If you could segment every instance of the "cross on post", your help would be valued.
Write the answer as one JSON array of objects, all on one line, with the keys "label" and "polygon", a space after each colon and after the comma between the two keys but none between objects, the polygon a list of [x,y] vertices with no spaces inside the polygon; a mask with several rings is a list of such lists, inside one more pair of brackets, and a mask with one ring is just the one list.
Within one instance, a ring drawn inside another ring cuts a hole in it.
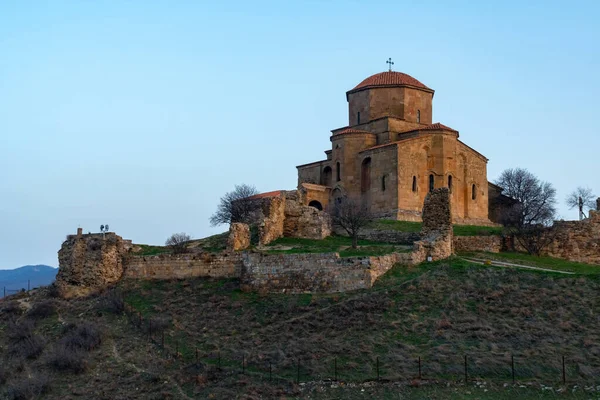
[{"label": "cross on post", "polygon": [[394,65],[394,63],[390,57],[386,62],[389,66],[389,72],[393,71],[392,70],[392,66]]}]

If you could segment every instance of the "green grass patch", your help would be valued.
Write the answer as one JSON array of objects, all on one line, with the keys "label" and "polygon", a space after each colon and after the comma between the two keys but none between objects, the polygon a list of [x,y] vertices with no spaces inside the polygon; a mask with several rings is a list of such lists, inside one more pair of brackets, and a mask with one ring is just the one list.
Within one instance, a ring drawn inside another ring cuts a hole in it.
[{"label": "green grass patch", "polygon": [[475,252],[471,253],[465,253],[461,255],[469,257],[493,260],[549,269],[560,271],[571,272],[579,274],[589,274],[593,275],[600,274],[600,266],[571,261],[545,256],[536,256],[524,253],[514,252],[491,253],[487,252]]},{"label": "green grass patch", "polygon": [[310,253],[324,253],[339,252],[341,257],[362,256],[372,256],[388,254],[395,252],[400,252],[409,251],[409,247],[365,240],[358,240],[358,248],[351,249],[352,241],[351,237],[337,236],[331,236],[321,240],[283,237],[269,244],[266,252],[270,254],[287,254]]},{"label": "green grass patch", "polygon": [[480,236],[501,235],[502,233],[503,227],[489,226],[460,225],[453,225],[453,231],[454,235],[459,236]]},{"label": "green grass patch", "polygon": [[136,246],[140,246],[141,250],[137,252],[133,253],[133,255],[138,256],[151,256],[161,254],[171,253],[171,249],[165,246],[158,246],[152,245],[140,244]]},{"label": "green grass patch", "polygon": [[381,219],[383,220],[378,220],[373,223],[372,227],[376,229],[387,230],[394,230],[404,232],[412,232],[417,233],[421,230],[422,222],[401,221],[393,220],[389,220]]}]

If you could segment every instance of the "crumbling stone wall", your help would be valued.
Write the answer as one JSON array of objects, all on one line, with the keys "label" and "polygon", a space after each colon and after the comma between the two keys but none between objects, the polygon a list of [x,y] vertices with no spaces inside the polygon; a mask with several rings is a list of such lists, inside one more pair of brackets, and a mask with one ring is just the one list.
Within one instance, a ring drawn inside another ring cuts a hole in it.
[{"label": "crumbling stone wall", "polygon": [[152,256],[135,256],[130,258],[125,265],[123,276],[124,278],[147,279],[179,279],[201,277],[213,277],[226,278],[239,277],[241,273],[242,261],[242,256],[240,252],[227,252],[217,253],[201,252],[203,253],[185,254],[178,255],[172,254],[164,254]]},{"label": "crumbling stone wall", "polygon": [[359,257],[341,258],[338,253],[307,254],[277,254],[243,253],[243,266],[241,280],[243,289],[267,292],[302,293],[328,293],[370,288],[379,277],[386,272],[397,262],[410,262],[410,253],[398,253],[377,257]]},{"label": "crumbling stone wall", "polygon": [[498,253],[503,249],[503,240],[502,236],[494,235],[490,235],[488,236],[454,236],[453,241],[454,252],[473,252],[480,251]]},{"label": "crumbling stone wall", "polygon": [[326,212],[318,210],[314,207],[303,205],[304,202],[302,198],[303,194],[297,190],[295,191],[289,191],[285,192],[284,229],[284,237],[292,237],[314,239],[323,239],[331,235],[331,222],[329,216]]},{"label": "crumbling stone wall", "polygon": [[453,254],[453,237],[451,208],[449,192],[448,188],[438,188],[430,192],[425,198],[422,216],[421,240],[414,243],[413,252],[413,260],[416,262],[424,261],[430,256],[432,261],[448,258]]},{"label": "crumbling stone wall", "polygon": [[69,235],[58,252],[59,268],[55,283],[61,297],[68,298],[86,295],[117,281],[121,278],[123,271],[123,259],[129,243],[114,233],[98,234],[82,234],[80,228],[77,235]]},{"label": "crumbling stone wall", "polygon": [[592,264],[600,264],[600,212],[591,210],[588,218],[581,221],[556,221],[554,227],[557,233],[555,238],[549,246],[541,252],[545,255],[580,262]]},{"label": "crumbling stone wall", "polygon": [[251,238],[250,229],[248,225],[243,223],[232,223],[230,226],[229,234],[227,242],[227,248],[234,251],[246,249],[250,246],[250,242]]}]

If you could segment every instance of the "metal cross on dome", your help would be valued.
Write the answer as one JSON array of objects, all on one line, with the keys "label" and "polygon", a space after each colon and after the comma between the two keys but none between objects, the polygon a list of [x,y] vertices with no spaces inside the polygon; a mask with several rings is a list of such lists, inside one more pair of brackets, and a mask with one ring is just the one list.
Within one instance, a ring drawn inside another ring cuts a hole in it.
[{"label": "metal cross on dome", "polygon": [[394,65],[394,63],[390,57],[386,62],[388,65],[389,63],[389,72],[393,71],[392,70],[392,66]]}]

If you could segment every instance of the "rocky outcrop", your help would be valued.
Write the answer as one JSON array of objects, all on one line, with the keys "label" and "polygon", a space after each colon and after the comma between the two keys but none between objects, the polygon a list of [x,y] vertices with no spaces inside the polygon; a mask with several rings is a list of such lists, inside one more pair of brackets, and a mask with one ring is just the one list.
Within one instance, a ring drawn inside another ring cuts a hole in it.
[{"label": "rocky outcrop", "polygon": [[230,226],[229,234],[227,242],[227,248],[234,251],[241,250],[248,248],[250,245],[251,238],[250,229],[248,225],[243,223],[232,223]]},{"label": "rocky outcrop", "polygon": [[83,235],[80,229],[77,235],[69,235],[58,252],[59,266],[55,284],[61,297],[66,298],[77,297],[89,294],[108,285],[118,281],[123,276],[123,259],[127,251],[129,241],[125,241],[119,236],[114,233],[98,234],[89,234]]}]

